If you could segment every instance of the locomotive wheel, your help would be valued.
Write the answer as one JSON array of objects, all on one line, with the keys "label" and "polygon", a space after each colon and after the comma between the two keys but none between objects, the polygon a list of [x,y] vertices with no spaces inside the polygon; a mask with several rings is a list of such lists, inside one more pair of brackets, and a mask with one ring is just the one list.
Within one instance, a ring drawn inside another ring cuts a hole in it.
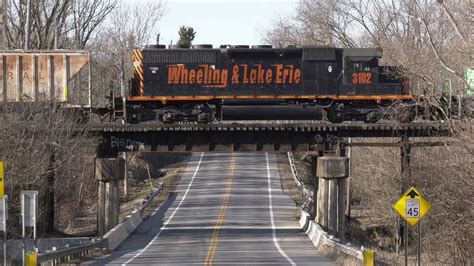
[{"label": "locomotive wheel", "polygon": [[168,112],[163,113],[162,118],[162,122],[166,124],[173,124],[176,120],[176,114],[173,112],[168,111]]},{"label": "locomotive wheel", "polygon": [[345,115],[344,111],[332,108],[331,109],[325,110],[327,120],[332,123],[342,123],[344,120]]},{"label": "locomotive wheel", "polygon": [[203,124],[208,124],[212,122],[215,118],[215,112],[213,108],[211,106],[207,105],[198,105],[196,106],[195,106],[192,112],[192,114],[197,122]]},{"label": "locomotive wheel", "polygon": [[364,122],[369,123],[377,123],[383,116],[383,115],[380,111],[374,110],[368,112],[364,120]]},{"label": "locomotive wheel", "polygon": [[197,115],[197,119],[198,123],[204,124],[208,124],[212,122],[213,120],[213,118],[212,113],[202,112]]}]

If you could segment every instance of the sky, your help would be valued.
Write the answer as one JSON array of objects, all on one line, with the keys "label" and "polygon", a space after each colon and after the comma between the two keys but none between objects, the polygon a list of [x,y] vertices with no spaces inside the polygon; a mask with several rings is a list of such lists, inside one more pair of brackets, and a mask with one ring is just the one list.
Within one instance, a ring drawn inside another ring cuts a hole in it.
[{"label": "sky", "polygon": [[[160,33],[160,43],[165,44],[176,43],[179,38],[178,33],[179,27],[184,25],[193,27],[197,33],[193,44],[212,44],[216,46],[223,44],[230,44],[234,45],[243,44],[251,45],[256,44],[263,44],[262,38],[262,34],[272,26],[273,22],[277,17],[291,15],[295,9],[299,0],[192,0],[165,0],[165,9],[164,16],[160,22],[158,29]],[[132,3],[138,0],[128,0]]]}]

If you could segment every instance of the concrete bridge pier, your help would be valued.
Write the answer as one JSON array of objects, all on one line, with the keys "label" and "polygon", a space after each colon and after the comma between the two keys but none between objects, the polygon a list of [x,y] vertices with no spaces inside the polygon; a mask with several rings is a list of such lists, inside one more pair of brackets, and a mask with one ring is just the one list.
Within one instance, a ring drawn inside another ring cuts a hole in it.
[{"label": "concrete bridge pier", "polygon": [[120,204],[120,181],[124,179],[125,161],[123,158],[95,158],[95,175],[96,179],[99,183],[98,201],[97,210],[97,235],[102,236],[114,227],[119,224]]},{"label": "concrete bridge pier", "polygon": [[318,157],[316,175],[319,179],[319,188],[317,194],[317,209],[316,222],[322,226],[329,234],[337,237],[343,241],[345,237],[345,202],[346,180],[349,175],[349,159],[345,157],[325,157]]}]

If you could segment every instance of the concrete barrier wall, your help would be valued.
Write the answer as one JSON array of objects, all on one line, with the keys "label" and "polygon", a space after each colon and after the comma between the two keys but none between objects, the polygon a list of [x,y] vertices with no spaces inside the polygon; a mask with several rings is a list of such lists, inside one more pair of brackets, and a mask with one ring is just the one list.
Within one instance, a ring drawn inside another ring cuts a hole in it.
[{"label": "concrete barrier wall", "polygon": [[309,221],[308,227],[306,231],[307,234],[314,245],[316,247],[320,246],[321,244],[325,244],[326,236],[327,236],[326,232],[322,230],[322,229],[318,224],[313,221]]},{"label": "concrete barrier wall", "polygon": [[308,227],[310,218],[309,214],[302,210],[299,222],[300,228],[304,231],[306,231]]},{"label": "concrete barrier wall", "polygon": [[119,245],[131,235],[142,222],[143,220],[140,214],[140,210],[136,210],[127,217],[125,221],[115,227],[103,236],[108,242],[108,249],[111,251],[115,250]]},{"label": "concrete barrier wall", "polygon": [[311,220],[309,214],[303,210],[301,212],[300,225],[302,229],[308,236],[312,242],[315,247],[319,247],[320,245],[324,245],[332,248],[337,251],[342,252],[348,255],[356,258],[362,261],[363,257],[362,249],[354,246],[349,243],[341,243],[338,239],[332,238],[321,228],[319,224]]},{"label": "concrete barrier wall", "polygon": [[163,183],[160,183],[159,187],[154,190],[146,199],[140,209],[133,212],[121,223],[105,234],[104,237],[108,242],[108,247],[109,251],[113,251],[134,232],[139,225],[143,222],[143,215],[145,208],[149,206],[156,196],[162,191],[162,187]]}]

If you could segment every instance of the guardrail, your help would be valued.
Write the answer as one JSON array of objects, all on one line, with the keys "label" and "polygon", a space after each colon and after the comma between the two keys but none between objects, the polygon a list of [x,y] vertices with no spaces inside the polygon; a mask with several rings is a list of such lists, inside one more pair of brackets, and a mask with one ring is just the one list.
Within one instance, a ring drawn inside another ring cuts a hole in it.
[{"label": "guardrail", "polygon": [[72,259],[78,258],[89,254],[92,250],[100,248],[106,248],[107,244],[106,239],[99,239],[97,241],[78,246],[59,250],[48,253],[42,253],[37,256],[37,260],[38,264],[43,265],[57,265],[63,263]]},{"label": "guardrail", "polygon": [[58,265],[73,259],[79,258],[89,254],[92,250],[105,248],[111,251],[115,250],[122,242],[130,236],[143,221],[144,210],[152,203],[154,199],[163,189],[163,183],[161,183],[158,188],[151,192],[145,199],[141,207],[133,212],[121,223],[105,234],[104,237],[93,242],[74,247],[38,254],[37,259],[38,265]]},{"label": "guardrail", "polygon": [[287,152],[287,154],[293,178],[295,181],[301,192],[301,194],[304,200],[308,200],[312,199],[312,190],[311,190],[304,184],[299,175],[297,169],[295,161],[293,154],[293,152]]},{"label": "guardrail", "polygon": [[144,218],[143,215],[146,208],[152,203],[154,199],[163,189],[163,183],[160,183],[159,187],[156,190],[149,194],[147,198],[146,197],[142,205],[139,210],[140,212],[141,217]]},{"label": "guardrail", "polygon": [[287,152],[287,156],[288,156],[289,163],[292,173],[293,178],[299,187],[303,186],[304,185],[300,179],[298,174],[296,166],[294,160],[293,153],[291,152]]}]

